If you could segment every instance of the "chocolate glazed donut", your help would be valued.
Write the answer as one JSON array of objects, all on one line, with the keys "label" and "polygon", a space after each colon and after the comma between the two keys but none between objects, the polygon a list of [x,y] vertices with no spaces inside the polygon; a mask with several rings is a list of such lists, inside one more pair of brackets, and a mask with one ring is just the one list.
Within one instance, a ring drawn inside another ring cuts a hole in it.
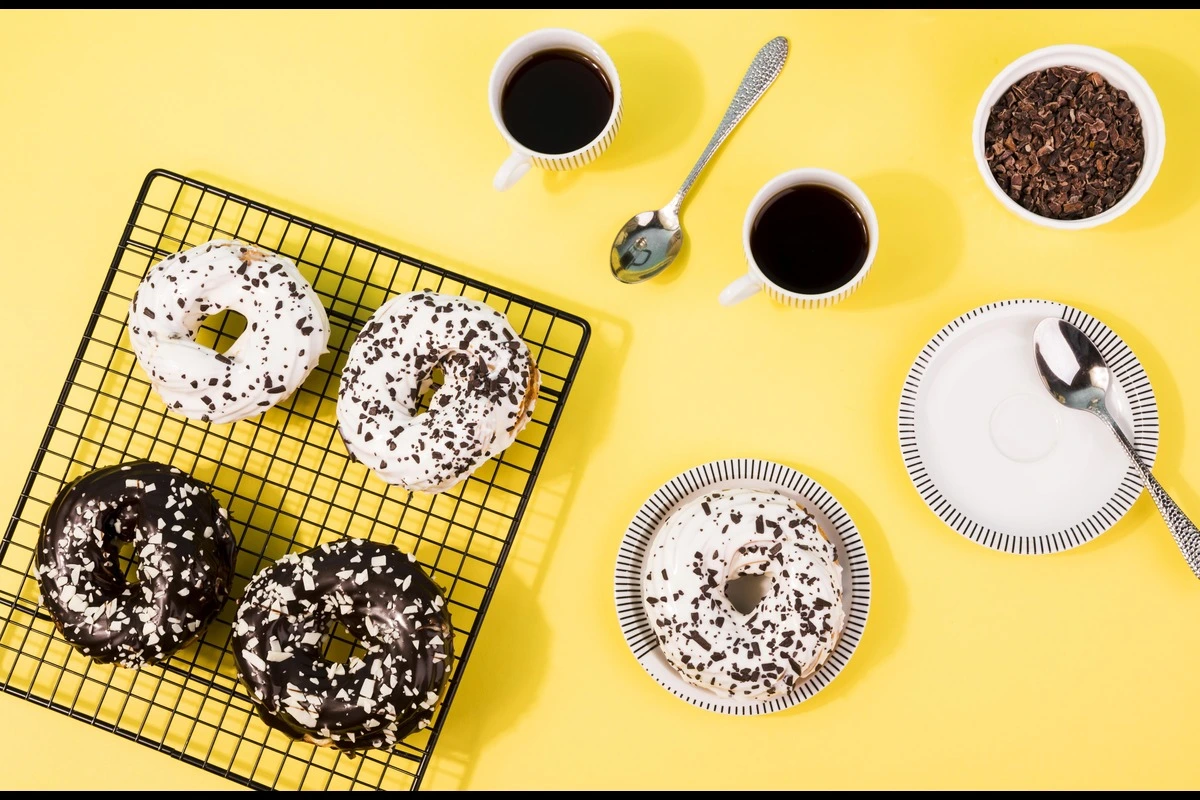
[{"label": "chocolate glazed donut", "polygon": [[[443,593],[409,556],[395,547],[357,539],[347,539],[283,557],[271,567],[257,574],[246,588],[233,630],[235,659],[257,711],[268,724],[295,738],[348,751],[389,748],[412,732],[428,726],[443,688],[452,661],[452,629]],[[326,661],[320,653],[334,619],[340,622],[368,653],[342,663]]]},{"label": "chocolate glazed donut", "polygon": [[[206,486],[176,468],[150,461],[139,461],[96,470],[65,487],[48,509],[38,542],[37,565],[43,603],[67,642],[99,663],[116,663],[131,668],[167,657],[193,640],[219,612],[230,591],[235,545],[225,513]],[[138,582],[128,583],[118,563],[119,541],[133,541],[138,559]]]}]

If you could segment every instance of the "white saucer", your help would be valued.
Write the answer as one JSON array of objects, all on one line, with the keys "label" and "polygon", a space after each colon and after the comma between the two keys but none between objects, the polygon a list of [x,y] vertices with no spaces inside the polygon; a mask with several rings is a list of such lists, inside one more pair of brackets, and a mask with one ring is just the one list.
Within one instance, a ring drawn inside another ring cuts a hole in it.
[{"label": "white saucer", "polygon": [[1046,317],[1062,318],[1081,328],[1099,348],[1116,378],[1108,396],[1108,406],[1147,464],[1153,465],[1157,450],[1159,421],[1155,397],[1144,369],[1128,346],[1104,324],[1074,307],[1043,300],[1019,299],[994,303],[972,310],[945,326],[920,352],[905,381],[899,412],[900,446],[910,478],[929,507],[952,528],[979,544],[1010,553],[1034,554],[1058,552],[1085,543],[1109,529],[1127,512],[1141,492],[1142,481],[1105,425],[1090,415],[1060,406],[1046,390],[1037,373],[1033,353],[1033,329]]},{"label": "white saucer", "polygon": [[[815,695],[839,674],[855,650],[865,626],[870,600],[870,571],[864,546],[850,515],[822,486],[798,471],[776,463],[754,459],[728,459],[704,464],[685,471],[662,486],[643,504],[631,522],[620,545],[615,571],[616,607],[623,635],[636,659],[655,680],[674,695],[706,710],[733,715],[761,715],[789,708]],[[642,597],[643,562],[663,523],[677,506],[708,491],[734,488],[769,489],[795,500],[811,513],[835,546],[843,572],[843,597],[847,612],[847,622],[835,649],[824,664],[787,694],[768,699],[728,698],[695,686],[684,680],[667,662],[644,611]]]}]

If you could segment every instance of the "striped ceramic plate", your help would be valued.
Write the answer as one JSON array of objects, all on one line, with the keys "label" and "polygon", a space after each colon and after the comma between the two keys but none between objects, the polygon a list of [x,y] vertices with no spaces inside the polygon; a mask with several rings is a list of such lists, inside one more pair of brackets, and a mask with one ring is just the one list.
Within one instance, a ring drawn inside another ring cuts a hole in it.
[{"label": "striped ceramic plate", "polygon": [[[857,647],[865,625],[870,601],[870,572],[866,552],[854,522],[835,498],[818,483],[794,469],[768,461],[752,459],[726,459],[697,466],[668,481],[643,504],[628,527],[620,547],[615,570],[615,595],[618,616],[625,640],[641,665],[659,684],[679,698],[709,711],[737,715],[765,714],[789,708],[815,695],[840,673]],[[644,558],[663,524],[676,507],[697,496],[711,491],[734,488],[773,490],[797,501],[816,517],[821,528],[833,541],[842,565],[847,621],[837,646],[824,664],[788,694],[765,700],[725,697],[689,684],[666,662],[643,608],[641,580]]]},{"label": "striped ceramic plate", "polygon": [[1034,361],[1033,330],[1045,318],[1062,318],[1080,328],[1098,347],[1116,378],[1108,396],[1109,407],[1147,464],[1153,464],[1157,452],[1159,423],[1155,397],[1144,369],[1126,343],[1106,325],[1085,312],[1062,303],[1031,299],[1016,299],[987,304],[958,317],[936,334],[918,355],[904,383],[899,410],[899,439],[907,472],[924,501],[947,525],[978,544],[1010,553],[1037,554],[1063,551],[1087,542],[1109,529],[1128,511],[1142,491],[1141,479],[1104,425],[1089,415],[1059,406],[1042,385]]}]

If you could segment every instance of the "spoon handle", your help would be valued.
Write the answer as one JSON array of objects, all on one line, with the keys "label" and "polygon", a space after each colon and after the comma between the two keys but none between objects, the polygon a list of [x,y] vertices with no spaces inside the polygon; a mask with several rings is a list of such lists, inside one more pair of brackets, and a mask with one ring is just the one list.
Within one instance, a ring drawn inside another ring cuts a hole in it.
[{"label": "spoon handle", "polygon": [[1184,513],[1147,469],[1145,475],[1147,489],[1193,573],[1200,579],[1200,532],[1197,527]]},{"label": "spoon handle", "polygon": [[763,46],[755,57],[737,90],[724,116],[709,142],[679,190],[668,205],[669,209],[678,214],[684,198],[713,155],[733,130],[766,91],[782,71],[789,52],[788,40],[781,36],[773,39]]},{"label": "spoon handle", "polygon": [[1101,416],[1107,423],[1141,474],[1148,492],[1158,509],[1182,554],[1195,575],[1200,579],[1200,531],[1197,527],[1178,506],[1154,477],[1132,444],[1111,416],[1106,413]]}]

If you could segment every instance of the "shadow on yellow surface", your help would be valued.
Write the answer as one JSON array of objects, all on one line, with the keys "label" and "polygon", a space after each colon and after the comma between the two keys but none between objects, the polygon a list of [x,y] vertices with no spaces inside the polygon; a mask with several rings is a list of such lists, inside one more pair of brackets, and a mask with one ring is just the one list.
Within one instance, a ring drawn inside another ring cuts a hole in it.
[{"label": "shadow on yellow surface", "polygon": [[[613,317],[591,311],[584,313],[591,323],[593,336],[583,360],[575,390],[601,400],[592,407],[609,409],[605,416],[574,417],[568,407],[515,541],[490,611],[481,632],[467,672],[434,756],[430,779],[441,785],[470,786],[473,769],[490,741],[514,725],[538,695],[549,662],[551,632],[540,609],[539,596],[579,486],[581,464],[578,457],[604,435],[614,403],[616,384],[631,338],[628,326]],[[487,693],[474,692],[471,675],[487,676],[478,686]]]},{"label": "shadow on yellow surface", "polygon": [[879,249],[869,275],[845,308],[852,311],[869,311],[927,297],[935,293],[948,280],[961,258],[963,251],[963,223],[953,198],[941,187],[917,173],[899,170],[889,170],[870,174],[855,180],[871,201],[880,220]]},{"label": "shadow on yellow surface", "polygon": [[1114,47],[1114,51],[1137,69],[1152,87],[1163,111],[1167,141],[1162,167],[1153,184],[1134,212],[1110,226],[1101,226],[1100,231],[1117,234],[1162,226],[1192,207],[1200,195],[1200,162],[1191,156],[1200,148],[1200,76],[1189,66],[1179,59],[1160,50],[1140,47]]},{"label": "shadow on yellow surface", "polygon": [[[631,30],[602,39],[600,43],[613,59],[622,80],[623,102],[622,127],[609,149],[590,169],[601,171],[625,169],[664,155],[678,148],[679,142],[686,141],[698,122],[704,105],[702,77],[696,60],[688,50],[675,40],[656,32]],[[663,196],[646,199],[652,204],[664,204],[677,187],[662,187]]]}]

